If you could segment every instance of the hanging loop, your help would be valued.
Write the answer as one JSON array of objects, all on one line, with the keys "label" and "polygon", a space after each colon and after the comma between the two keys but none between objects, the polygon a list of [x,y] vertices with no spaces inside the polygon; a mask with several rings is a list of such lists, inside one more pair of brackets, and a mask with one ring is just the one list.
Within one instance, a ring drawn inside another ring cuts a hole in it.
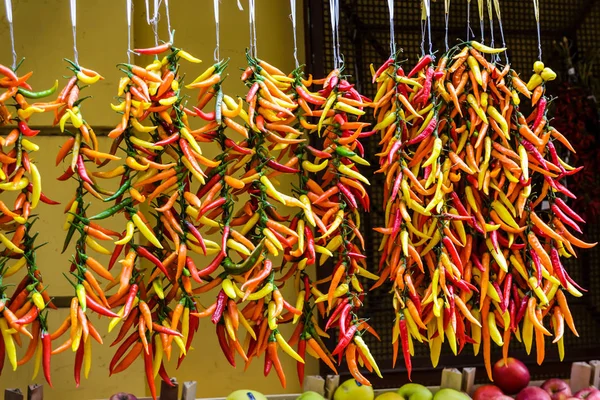
[{"label": "hanging loop", "polygon": [[76,38],[77,12],[77,0],[70,0],[70,12],[72,28],[73,40],[74,62],[79,66],[78,57],[77,42]]},{"label": "hanging loop", "polygon": [[537,32],[538,46],[538,57],[539,61],[542,61],[542,55],[541,36],[540,19],[540,15],[539,0],[533,0],[534,11],[535,15]]},{"label": "hanging loop", "polygon": [[395,30],[394,21],[394,0],[388,0],[389,17],[390,29],[390,58],[394,58],[396,54]]},{"label": "hanging loop", "polygon": [[445,16],[445,45],[446,53],[449,49],[449,38],[448,40],[449,32],[449,18],[450,4],[450,0],[444,0]]},{"label": "hanging loop", "polygon": [[295,67],[298,68],[299,66],[299,62],[297,52],[297,19],[296,0],[290,0],[290,4],[291,12],[290,16],[292,23],[293,33],[294,51],[293,56],[294,54]]},{"label": "hanging loop", "polygon": [[220,60],[220,29],[219,24],[220,20],[219,15],[220,11],[219,10],[219,1],[221,0],[213,0],[214,8],[215,29],[216,37],[216,43],[214,53],[214,58],[215,62],[221,61]]},{"label": "hanging loop", "polygon": [[132,0],[126,0],[126,8],[127,30],[127,53],[128,63],[132,64],[131,63],[132,43],[131,31],[132,21]]},{"label": "hanging loop", "polygon": [[17,55],[15,47],[14,30],[13,24],[12,1],[10,0],[5,0],[6,17],[9,25],[9,30],[11,43],[12,59],[12,69],[15,70],[17,65]]}]

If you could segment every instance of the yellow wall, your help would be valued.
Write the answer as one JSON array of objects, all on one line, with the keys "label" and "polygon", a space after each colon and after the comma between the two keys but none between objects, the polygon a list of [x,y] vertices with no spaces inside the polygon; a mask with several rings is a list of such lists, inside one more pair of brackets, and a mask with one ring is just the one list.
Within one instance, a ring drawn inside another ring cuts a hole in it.
[{"label": "yellow wall", "polygon": [[[78,44],[80,65],[98,70],[106,79],[85,91],[94,97],[83,104],[84,115],[94,128],[115,125],[119,119],[108,105],[115,95],[120,73],[115,65],[126,60],[125,1],[80,0],[78,6]],[[22,71],[35,71],[30,83],[35,89],[48,88],[57,78],[64,84],[63,75],[69,75],[62,57],[73,58],[68,2],[64,0],[13,0],[16,42],[19,57],[26,57]],[[245,373],[241,364],[236,370],[230,367],[220,352],[212,324],[203,320],[192,352],[180,370],[176,371],[172,365],[166,369],[180,381],[197,380],[199,385],[198,397],[223,396],[234,389],[251,388],[268,393],[298,392],[300,387],[295,378],[295,362],[286,357],[282,357],[288,377],[288,389],[282,390],[274,373],[266,380],[262,375],[262,361],[255,361]],[[146,391],[142,365],[139,360],[128,371],[108,378],[108,364],[115,349],[108,346],[115,335],[105,334],[105,346],[93,345],[94,359],[89,380],[83,380],[80,389],[74,389],[73,372],[74,353],[66,352],[52,358],[54,391],[46,387],[45,395],[48,400],[78,398],[89,399],[106,398],[116,391],[128,391],[142,396]],[[212,3],[208,0],[171,0],[171,18],[177,44],[205,61],[199,66],[185,65],[184,69],[190,77],[197,75],[212,63],[215,38]],[[257,6],[258,55],[285,71],[293,70],[292,35],[288,2],[284,0],[259,0]],[[68,268],[69,252],[61,255],[63,207],[42,205],[39,209],[41,219],[36,225],[40,232],[40,242],[49,241],[48,245],[39,250],[38,262],[53,295],[70,296],[73,292],[62,275]],[[239,80],[240,69],[246,66],[244,51],[249,42],[247,11],[237,11],[236,0],[223,0],[221,6],[221,57],[231,58],[229,70],[230,77],[224,84],[225,91],[234,95],[243,95],[245,89]],[[57,149],[65,138],[44,136],[35,139],[42,149],[35,158],[44,176],[44,190],[50,197],[65,203],[73,189],[73,185],[56,182],[54,178],[63,172],[63,166],[55,167],[53,161]],[[147,46],[153,43],[152,30],[145,23],[144,0],[135,0],[134,23],[135,46]],[[27,365],[12,373],[6,365],[0,379],[0,388],[19,387],[23,390],[30,381],[32,366]],[[11,59],[7,24],[4,20],[0,27],[0,62],[9,66]],[[66,309],[51,313],[51,331],[66,317]],[[303,60],[302,10],[299,10],[299,55]],[[51,123],[51,115],[39,117],[34,122],[43,126]],[[91,318],[101,332],[106,332],[106,322]],[[313,361],[307,364],[307,373],[317,373],[317,364]],[[161,37],[166,38],[166,19],[161,19]],[[122,227],[122,222],[116,217],[107,227]],[[109,141],[103,138],[100,146],[108,149]]]}]

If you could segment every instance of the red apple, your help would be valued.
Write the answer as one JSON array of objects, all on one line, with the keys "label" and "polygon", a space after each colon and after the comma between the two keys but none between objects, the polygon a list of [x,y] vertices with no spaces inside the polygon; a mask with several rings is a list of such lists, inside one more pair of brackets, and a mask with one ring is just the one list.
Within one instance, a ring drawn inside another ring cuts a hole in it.
[{"label": "red apple", "polygon": [[544,390],[539,387],[532,386],[524,388],[519,393],[514,400],[551,400],[550,395]]},{"label": "red apple", "polygon": [[503,359],[500,359],[493,367],[492,375],[494,383],[506,394],[516,394],[528,385],[530,381],[530,374],[524,363],[516,359],[509,357],[506,364],[505,364]]},{"label": "red apple", "polygon": [[577,392],[573,395],[574,397],[579,399],[594,400],[600,400],[600,390],[594,387],[590,387],[588,388],[582,389]]},{"label": "red apple", "polygon": [[564,380],[556,378],[552,378],[545,381],[541,386],[541,388],[548,392],[553,400],[565,400],[572,395],[570,387]]},{"label": "red apple", "polygon": [[472,396],[473,400],[485,400],[498,397],[503,395],[501,389],[494,385],[490,384],[486,384],[479,387],[473,392]]}]

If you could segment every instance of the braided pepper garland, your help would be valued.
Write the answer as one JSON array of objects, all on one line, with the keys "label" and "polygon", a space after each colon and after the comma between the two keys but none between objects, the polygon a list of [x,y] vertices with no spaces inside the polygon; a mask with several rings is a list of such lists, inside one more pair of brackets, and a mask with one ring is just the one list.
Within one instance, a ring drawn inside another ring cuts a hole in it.
[{"label": "braided pepper garland", "polygon": [[[548,313],[561,359],[564,355],[564,322],[577,335],[564,293],[581,296],[580,288],[569,276],[560,262],[560,256],[569,257],[576,255],[573,246],[587,248],[595,245],[583,242],[570,233],[571,228],[581,233],[578,223],[584,222],[560,197],[574,197],[560,182],[560,178],[578,172],[558,157],[554,140],[572,150],[567,140],[548,124],[544,82],[556,76],[539,62],[534,65],[535,73],[526,85],[507,64],[501,71],[496,65],[496,55],[505,49],[493,49],[473,41],[456,47],[440,58],[435,68],[431,56],[424,56],[407,75],[393,57],[373,74],[373,81],[379,84],[374,103],[378,124],[373,128],[381,133],[380,171],[386,174],[384,190],[385,226],[375,229],[383,235],[379,287],[386,279],[392,281],[396,316],[392,337],[395,363],[400,343],[407,370],[410,377],[413,340],[428,341],[433,365],[437,366],[442,343],[447,341],[455,355],[471,342],[477,355],[482,343],[486,369],[491,380],[491,341],[502,347],[505,359],[513,333],[530,352],[535,337],[538,364],[544,360],[544,336],[552,335],[543,322]],[[526,119],[519,110],[520,95],[531,98],[534,109]],[[539,207],[548,200],[552,215]]]},{"label": "braided pepper garland", "polygon": [[[45,196],[42,192],[40,172],[30,154],[40,149],[32,140],[41,131],[31,129],[28,124],[30,117],[35,114],[50,111],[58,106],[54,103],[35,102],[30,105],[27,99],[39,100],[56,92],[58,81],[51,89],[35,92],[27,82],[32,73],[19,76],[8,67],[0,65],[0,73],[4,76],[0,81],[0,86],[7,90],[0,95],[0,125],[17,124],[6,137],[1,138],[0,160],[2,164],[0,171],[0,191],[16,194],[12,208],[0,200],[1,224],[0,241],[4,247],[0,259],[0,310],[2,314],[0,321],[0,373],[7,358],[13,370],[35,357],[34,378],[42,364],[45,379],[52,387],[50,362],[51,354],[51,338],[48,332],[46,307],[55,308],[42,281],[42,276],[37,264],[36,251],[41,245],[36,245],[37,233],[32,233],[32,227],[37,218],[30,213],[38,206],[40,201],[52,205],[58,204]],[[1,281],[20,272],[25,266],[26,274],[17,285],[9,298],[7,292],[8,286]],[[31,339],[23,358],[17,360],[16,345],[21,346],[22,334]],[[15,107],[16,115],[10,112],[9,107]],[[14,104],[6,104],[10,100],[14,100]]]}]

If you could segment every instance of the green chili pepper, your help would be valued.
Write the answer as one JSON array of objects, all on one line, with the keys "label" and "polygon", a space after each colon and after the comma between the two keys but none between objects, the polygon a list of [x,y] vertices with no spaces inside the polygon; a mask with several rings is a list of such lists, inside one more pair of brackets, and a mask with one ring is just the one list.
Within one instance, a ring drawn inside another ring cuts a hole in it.
[{"label": "green chili pepper", "polygon": [[53,94],[57,89],[58,87],[58,80],[56,80],[54,85],[51,88],[44,90],[36,92],[33,92],[23,88],[18,88],[18,92],[25,97],[31,99],[38,99],[46,97]]},{"label": "green chili pepper", "polygon": [[128,190],[131,184],[131,178],[128,178],[115,193],[108,197],[102,200],[106,202],[111,201],[116,199],[123,194]]},{"label": "green chili pepper", "polygon": [[65,252],[69,245],[74,234],[77,229],[75,225],[76,224],[71,223],[71,224],[68,231],[66,236],[65,239],[61,253],[61,254]]},{"label": "green chili pepper", "polygon": [[343,146],[337,146],[335,149],[336,153],[341,156],[350,158],[356,155],[356,153]]},{"label": "green chili pepper", "polygon": [[88,218],[90,219],[88,220],[95,220],[104,219],[109,217],[120,211],[131,204],[134,200],[132,198],[128,198],[123,201],[103,211],[98,214]]},{"label": "green chili pepper", "polygon": [[264,248],[265,239],[263,239],[256,247],[252,252],[248,258],[242,262],[238,264],[233,263],[233,262],[228,256],[223,260],[222,264],[225,271],[231,275],[240,275],[245,273],[249,271],[256,263],[258,259],[261,255]]}]

